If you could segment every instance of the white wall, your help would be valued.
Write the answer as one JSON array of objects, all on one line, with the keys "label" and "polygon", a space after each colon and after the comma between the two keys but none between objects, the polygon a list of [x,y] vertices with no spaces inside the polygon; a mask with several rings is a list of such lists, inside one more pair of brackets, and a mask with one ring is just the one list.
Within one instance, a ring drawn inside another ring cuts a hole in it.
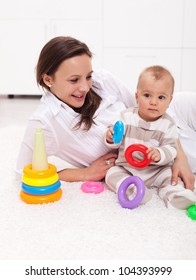
[{"label": "white wall", "polygon": [[185,90],[196,91],[196,81],[195,77],[196,69],[196,0],[190,0],[71,0],[31,0],[6,0],[0,0],[0,34],[1,38],[0,49],[0,94],[40,94],[35,79],[35,68],[39,53],[45,43],[54,36],[63,35],[70,35],[86,42],[95,54],[93,62],[95,68],[106,68],[118,76],[134,91],[138,76],[144,67],[154,64],[160,64],[168,68],[174,75],[176,82],[176,90]]}]

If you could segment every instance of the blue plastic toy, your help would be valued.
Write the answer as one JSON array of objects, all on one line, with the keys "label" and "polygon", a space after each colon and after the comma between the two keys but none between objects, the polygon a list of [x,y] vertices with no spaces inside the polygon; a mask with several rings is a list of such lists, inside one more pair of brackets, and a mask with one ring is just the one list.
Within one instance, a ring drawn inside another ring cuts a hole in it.
[{"label": "blue plastic toy", "polygon": [[113,129],[114,131],[113,137],[111,138],[113,138],[113,142],[116,144],[120,143],[122,140],[124,133],[124,125],[122,121],[117,121],[114,125]]}]

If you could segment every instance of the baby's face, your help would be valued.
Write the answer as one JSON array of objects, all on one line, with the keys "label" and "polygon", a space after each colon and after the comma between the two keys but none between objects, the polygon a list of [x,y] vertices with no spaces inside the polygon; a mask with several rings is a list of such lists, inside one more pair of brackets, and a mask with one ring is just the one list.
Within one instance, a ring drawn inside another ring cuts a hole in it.
[{"label": "baby's face", "polygon": [[136,99],[138,104],[139,112],[140,117],[147,121],[153,121],[157,119],[165,113],[172,99],[172,86],[171,81],[167,76],[157,80],[151,75],[148,73],[144,75],[139,84],[138,89],[136,93]]}]

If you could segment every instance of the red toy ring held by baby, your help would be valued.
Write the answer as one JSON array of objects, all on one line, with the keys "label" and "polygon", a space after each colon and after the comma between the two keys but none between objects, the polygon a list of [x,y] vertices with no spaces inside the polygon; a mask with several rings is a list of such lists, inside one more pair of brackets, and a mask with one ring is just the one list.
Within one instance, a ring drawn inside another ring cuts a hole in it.
[{"label": "red toy ring held by baby", "polygon": [[[146,151],[149,149],[145,146],[141,144],[132,144],[126,149],[125,154],[125,158],[129,164],[137,168],[143,168],[149,165],[151,161],[151,159],[148,159]],[[144,158],[143,160],[138,160],[133,157],[133,153],[135,152],[141,152],[143,154]]]}]

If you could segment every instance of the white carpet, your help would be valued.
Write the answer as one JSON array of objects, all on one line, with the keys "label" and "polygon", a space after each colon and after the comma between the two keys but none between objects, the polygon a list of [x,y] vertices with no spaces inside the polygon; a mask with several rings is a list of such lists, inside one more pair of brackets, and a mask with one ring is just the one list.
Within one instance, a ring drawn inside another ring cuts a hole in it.
[{"label": "white carpet", "polygon": [[124,209],[119,205],[116,195],[108,190],[106,190],[102,193],[97,195],[83,193],[80,189],[81,183],[62,183],[63,196],[59,202],[43,205],[28,205],[19,199],[20,186],[15,179],[14,169],[17,155],[20,144],[24,131],[24,127],[6,127],[0,128],[0,216],[0,259],[38,259],[67,259],[71,260],[82,259],[145,259],[150,260],[155,259],[159,260],[166,259],[196,259],[196,221],[192,221],[187,215],[185,211],[172,208],[167,209],[155,193],[152,200],[146,205],[141,206],[133,210]]}]

